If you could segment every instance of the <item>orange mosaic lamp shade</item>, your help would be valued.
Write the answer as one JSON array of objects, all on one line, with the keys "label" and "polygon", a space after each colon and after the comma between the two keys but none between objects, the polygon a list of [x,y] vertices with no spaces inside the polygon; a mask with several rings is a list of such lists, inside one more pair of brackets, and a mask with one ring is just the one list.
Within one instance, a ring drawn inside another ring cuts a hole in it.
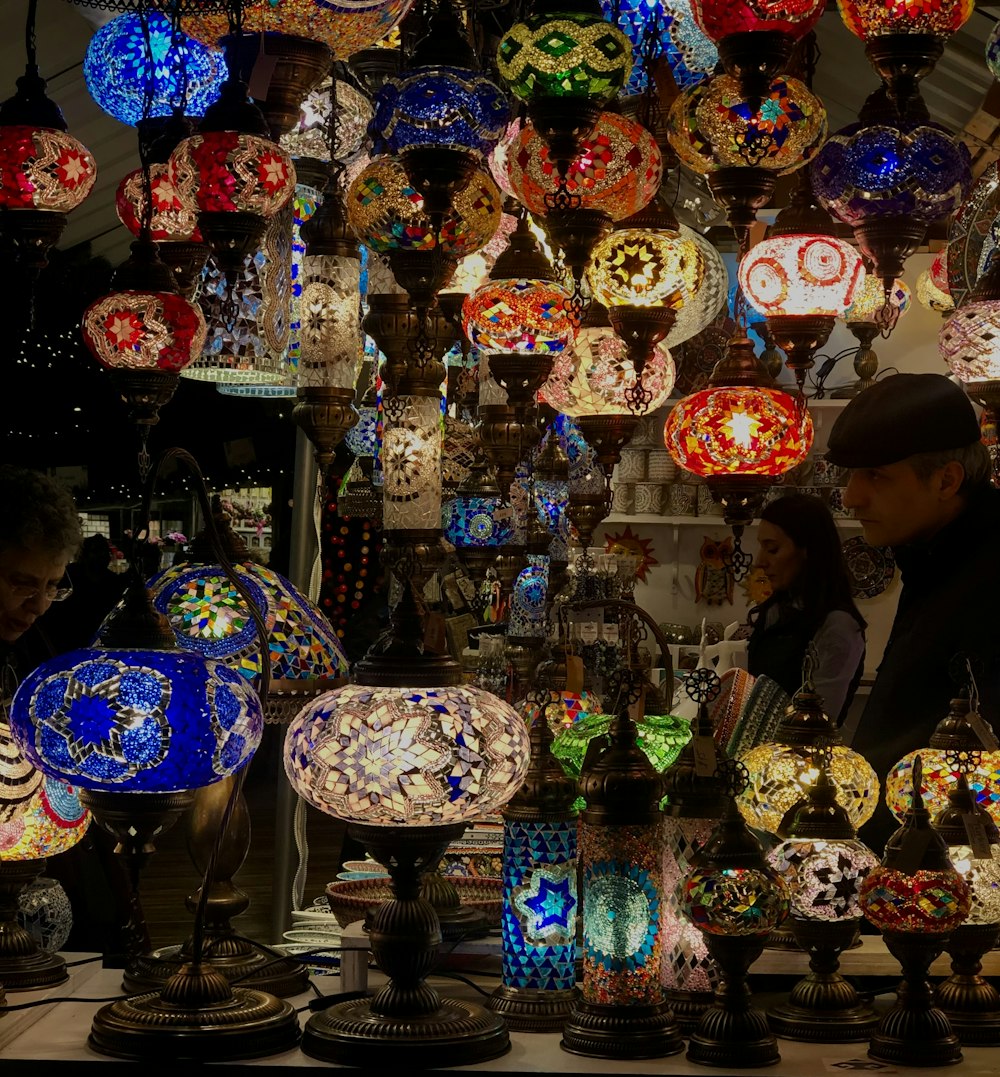
[{"label": "orange mosaic lamp shade", "polygon": [[975,5],[973,0],[838,0],[839,13],[848,29],[864,41],[890,34],[924,34],[946,37],[958,30],[970,17]]},{"label": "orange mosaic lamp shade", "polygon": [[736,386],[720,386],[700,391],[681,400],[671,411],[664,430],[666,447],[678,465],[704,478],[736,476],[779,477],[805,460],[813,443],[813,423],[808,411],[793,395],[777,389]]},{"label": "orange mosaic lamp shade", "polygon": [[473,345],[483,351],[553,354],[563,351],[573,338],[573,325],[567,310],[570,294],[556,282],[532,279],[501,279],[487,282],[465,298],[463,306],[463,324],[466,335]]},{"label": "orange mosaic lamp shade", "polygon": [[764,315],[841,316],[855,298],[864,279],[862,260],[851,244],[830,236],[800,233],[767,238],[752,248],[741,260],[738,271],[739,283],[749,303]]}]

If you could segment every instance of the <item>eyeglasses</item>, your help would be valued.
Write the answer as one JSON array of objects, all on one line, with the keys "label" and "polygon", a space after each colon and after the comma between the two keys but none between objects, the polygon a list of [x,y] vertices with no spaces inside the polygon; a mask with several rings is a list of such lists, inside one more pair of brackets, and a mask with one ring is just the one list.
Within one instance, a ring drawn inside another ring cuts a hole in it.
[{"label": "eyeglasses", "polygon": [[43,592],[46,599],[51,602],[61,602],[68,598],[73,592],[73,587],[68,571],[57,584],[52,584],[42,587],[12,581],[5,570],[0,570],[0,576],[10,593],[16,598],[22,601],[30,600]]}]

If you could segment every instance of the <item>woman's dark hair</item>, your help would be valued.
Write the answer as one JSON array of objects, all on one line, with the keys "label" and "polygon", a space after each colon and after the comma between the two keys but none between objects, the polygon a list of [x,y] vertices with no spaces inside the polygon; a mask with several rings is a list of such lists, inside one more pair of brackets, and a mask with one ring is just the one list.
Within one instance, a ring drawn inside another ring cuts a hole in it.
[{"label": "woman's dark hair", "polygon": [[37,471],[0,464],[0,551],[16,547],[31,550],[42,550],[74,558],[80,548],[82,539],[79,516],[73,500],[67,489],[55,480]]},{"label": "woman's dark hair", "polygon": [[[867,625],[852,596],[849,577],[843,555],[840,537],[830,510],[820,498],[803,494],[791,494],[772,501],[763,508],[760,519],[779,527],[806,556],[795,586],[794,596],[801,602],[806,618],[816,631],[831,611],[840,610],[850,613],[862,629]],[[783,596],[775,595],[757,608],[757,617],[767,607]]]}]

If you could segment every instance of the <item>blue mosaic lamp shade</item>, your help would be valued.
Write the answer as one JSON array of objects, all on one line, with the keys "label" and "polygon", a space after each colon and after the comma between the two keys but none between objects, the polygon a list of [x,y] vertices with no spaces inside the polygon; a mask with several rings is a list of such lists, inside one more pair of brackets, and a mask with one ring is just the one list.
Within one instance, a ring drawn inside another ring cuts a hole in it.
[{"label": "blue mosaic lamp shade", "polygon": [[502,944],[502,979],[504,986],[543,991],[571,990],[575,985],[576,917],[578,906],[576,855],[577,847],[577,820],[534,822],[507,819],[504,824]]},{"label": "blue mosaic lamp shade", "polygon": [[181,650],[91,649],[73,650],[41,665],[23,681],[13,700],[10,715],[12,734],[28,761],[44,773],[85,788],[123,792],[162,793],[191,790],[213,784],[246,766],[260,742],[263,726],[262,705],[249,682],[224,665]]},{"label": "blue mosaic lamp shade", "polygon": [[511,636],[543,638],[547,635],[545,609],[549,578],[549,556],[532,554],[528,556],[528,564],[519,574],[513,586],[507,633]]},{"label": "blue mosaic lamp shade", "polygon": [[554,536],[561,536],[564,540],[568,538],[569,524],[566,514],[569,497],[569,480],[540,480],[536,478],[532,483],[533,499],[539,518]]},{"label": "blue mosaic lamp shade", "polygon": [[345,443],[349,451],[356,457],[365,456],[375,456],[378,442],[377,430],[378,424],[378,411],[376,407],[364,406],[357,409],[359,414],[359,419],[356,425],[345,435]]},{"label": "blue mosaic lamp shade", "polygon": [[465,495],[460,493],[452,500],[444,504],[444,526],[445,538],[458,548],[478,547],[498,547],[510,541],[513,533],[509,510],[505,514],[502,498]]},{"label": "blue mosaic lamp shade", "polygon": [[146,16],[152,57],[147,51],[140,15],[128,13],[113,18],[96,32],[88,45],[84,60],[84,77],[91,96],[104,111],[123,123],[134,126],[143,118],[147,89],[152,86],[151,117],[167,116],[183,102],[185,115],[199,118],[218,97],[220,88],[227,75],[224,54],[182,34],[178,43],[173,41],[170,19],[163,15],[150,11]]},{"label": "blue mosaic lamp shade", "polygon": [[441,66],[416,68],[400,77],[388,79],[379,90],[374,100],[375,112],[368,132],[375,141],[375,153],[398,154],[408,149],[425,148],[447,148],[468,151],[482,158],[496,145],[509,119],[510,111],[506,96],[494,83],[479,73],[466,69]]},{"label": "blue mosaic lamp shade", "polygon": [[952,214],[963,201],[972,182],[968,149],[942,126],[927,122],[918,124],[852,124],[831,135],[810,166],[812,187],[820,203],[837,219],[852,226],[874,218],[908,215],[925,224]]},{"label": "blue mosaic lamp shade", "polygon": [[[179,646],[206,658],[220,661],[251,682],[260,673],[260,648],[256,626],[244,601],[219,565],[180,564],[170,567],[149,583],[156,609],[168,618]],[[335,632],[318,608],[283,576],[263,566],[248,562],[233,567],[264,619],[270,652],[270,673],[273,680],[331,680],[348,675],[348,661]]]}]

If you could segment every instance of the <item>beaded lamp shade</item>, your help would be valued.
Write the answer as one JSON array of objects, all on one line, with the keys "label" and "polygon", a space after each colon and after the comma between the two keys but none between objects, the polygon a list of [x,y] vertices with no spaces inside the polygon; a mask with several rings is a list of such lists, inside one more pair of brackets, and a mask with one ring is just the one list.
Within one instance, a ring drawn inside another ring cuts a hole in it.
[{"label": "beaded lamp shade", "polygon": [[695,242],[702,255],[704,270],[701,287],[678,311],[675,322],[662,343],[665,347],[674,348],[698,334],[714,321],[725,305],[728,286],[728,272],[718,249],[697,232],[682,223],[680,229],[681,235]]},{"label": "beaded lamp shade", "polygon": [[84,340],[88,348],[101,365],[113,370],[160,370],[174,373],[182,371],[202,352],[207,332],[205,320],[199,307],[176,293],[126,290],[114,292],[95,301],[84,313],[81,324]]},{"label": "beaded lamp shade", "polygon": [[628,38],[599,14],[564,12],[534,14],[515,24],[501,41],[497,52],[497,65],[501,76],[517,97],[527,100],[539,97],[572,97],[607,102],[621,90],[633,66],[632,46]]},{"label": "beaded lamp shade", "polygon": [[618,26],[630,40],[636,60],[623,91],[627,95],[642,94],[648,89],[648,74],[642,58],[649,52],[652,59],[666,59],[676,86],[682,89],[703,81],[713,72],[718,62],[718,52],[713,42],[703,33],[694,20],[690,0],[680,0],[666,4],[656,0],[621,0],[617,4],[611,0],[602,0],[602,10],[606,20],[614,21],[617,13]]},{"label": "beaded lamp shade", "polygon": [[[331,78],[326,78],[315,87],[301,104],[299,120],[280,140],[281,147],[294,158],[307,157],[324,162],[330,159]],[[373,115],[372,103],[349,82],[338,79],[336,89],[336,127],[334,133],[334,151],[337,161],[344,161],[360,149]]]},{"label": "beaded lamp shade", "polygon": [[[570,164],[566,177],[566,189],[570,195],[580,196],[582,208],[602,211],[617,222],[644,208],[657,192],[662,176],[662,156],[651,134],[639,124],[616,113],[602,112],[591,134],[581,141],[582,151]],[[500,155],[507,172],[507,181],[513,193],[532,213],[544,216],[548,209],[546,198],[559,190],[559,177],[548,148],[531,123],[525,123]]]},{"label": "beaded lamp shade", "polygon": [[994,821],[1000,820],[1000,752],[982,751],[965,765],[944,749],[926,748],[906,755],[892,767],[886,777],[885,802],[896,818],[901,821],[909,805],[914,759],[919,755],[922,761],[921,794],[931,814],[935,815],[948,805],[950,792],[956,787],[960,773],[964,773],[979,806],[989,812]]},{"label": "beaded lamp shade", "polygon": [[198,118],[217,98],[228,71],[223,53],[181,34],[176,41],[171,20],[163,14],[148,10],[144,15],[128,12],[113,18],[98,29],[88,44],[83,64],[83,72],[89,93],[104,111],[121,122],[133,126],[144,118],[166,116],[182,106],[185,115]]},{"label": "beaded lamp shade", "polygon": [[891,34],[926,34],[945,37],[955,32],[969,19],[974,7],[974,0],[930,0],[926,3],[909,0],[899,3],[882,3],[869,0],[837,0],[838,9],[845,24],[852,33],[864,40]]},{"label": "beaded lamp shade", "polygon": [[[335,59],[347,59],[354,53],[373,45],[389,35],[411,7],[412,0],[244,0],[242,11],[242,28],[245,33],[277,32],[323,42],[329,46]],[[230,32],[227,14],[208,13],[183,17],[182,25],[186,32],[200,41],[214,44]]]},{"label": "beaded lamp shade", "polygon": [[826,7],[824,0],[794,0],[790,3],[758,3],[753,0],[738,0],[734,3],[728,3],[723,0],[692,0],[691,7],[695,21],[708,37],[716,42],[732,34],[765,31],[781,32],[799,40],[812,29],[819,20]]},{"label": "beaded lamp shade", "polygon": [[290,157],[279,145],[259,136],[230,130],[220,130],[196,134],[182,140],[171,155],[169,165],[170,178],[182,202],[205,212],[244,212],[267,218],[274,216],[293,196],[296,180],[295,170]]},{"label": "beaded lamp shade", "polygon": [[529,279],[501,279],[488,281],[467,297],[463,304],[463,323],[465,332],[472,345],[483,352],[515,352],[533,354],[550,354],[562,352],[573,339],[573,325],[568,311],[569,291],[553,281]]},{"label": "beaded lamp shade", "polygon": [[[646,715],[635,719],[638,744],[655,769],[662,772],[672,765],[690,738],[690,727],[688,721],[669,715]],[[615,718],[612,715],[584,712],[571,724],[560,729],[556,735],[552,751],[569,774],[579,778],[590,742],[596,738],[608,736]]]},{"label": "beaded lamp shade", "polygon": [[786,884],[791,898],[791,910],[794,915],[811,920],[834,921],[858,919],[863,915],[859,902],[860,888],[879,861],[873,852],[857,839],[839,839],[793,838],[782,842],[768,853],[768,862]]},{"label": "beaded lamp shade", "polygon": [[782,923],[789,911],[789,897],[784,883],[771,873],[750,867],[733,867],[720,871],[695,867],[682,881],[679,888],[680,908],[687,919],[699,930],[710,935],[731,936],[765,936]]},{"label": "beaded lamp shade", "polygon": [[653,396],[646,404],[629,399],[638,382],[633,361],[629,358],[625,343],[607,326],[580,329],[572,348],[557,357],[549,377],[540,391],[540,396],[553,407],[568,416],[650,413],[664,404],[674,387],[676,372],[672,357],[663,342],[656,346],[642,373],[642,388]]},{"label": "beaded lamp shade", "polygon": [[[378,252],[401,250],[431,250],[437,243],[434,227],[424,208],[424,199],[411,185],[401,164],[391,157],[378,157],[364,167],[351,184],[345,202],[351,226],[362,243],[371,250]],[[502,208],[502,196],[488,173],[478,170],[466,186],[454,196],[451,212],[445,214],[440,231],[442,248],[457,257],[472,253],[490,240],[499,226]]]},{"label": "beaded lamp shade", "polygon": [[[155,163],[150,166],[152,205],[152,215],[150,223],[150,236],[155,241],[181,241],[201,242],[195,209],[181,199],[170,178],[168,164]],[[119,184],[116,194],[116,209],[119,220],[135,237],[140,234],[145,204],[142,169],[136,169],[125,176]]]},{"label": "beaded lamp shade", "polygon": [[796,233],[766,238],[757,244],[741,259],[738,270],[739,285],[751,306],[765,315],[802,315],[841,316],[856,298],[862,282],[864,270],[860,256],[850,244],[830,236]]},{"label": "beaded lamp shade", "polygon": [[[866,274],[851,304],[842,315],[847,324],[858,323],[875,323],[886,303],[885,289],[881,280],[872,274]],[[902,279],[896,278],[889,290],[888,301],[896,316],[901,315],[908,310],[911,299],[911,291]]]},{"label": "beaded lamp shade", "polygon": [[[546,718],[554,735],[559,734],[587,716],[602,713],[603,705],[600,699],[595,693],[582,690],[578,692],[560,691],[553,689],[549,692],[551,702],[545,709]],[[539,713],[538,703],[530,697],[518,704],[518,708],[522,714],[529,728],[537,718]]]},{"label": "beaded lamp shade", "polygon": [[792,469],[807,457],[813,441],[813,423],[807,409],[790,394],[780,390],[755,387],[719,386],[699,391],[681,400],[671,411],[664,430],[665,445],[678,465],[704,478],[734,475],[776,477]]},{"label": "beaded lamp shade", "polygon": [[77,207],[89,194],[96,180],[97,168],[93,156],[82,143],[65,132],[54,128],[13,124],[0,126],[0,210],[42,210],[65,214]]},{"label": "beaded lamp shade", "polygon": [[950,864],[947,870],[919,870],[912,874],[885,866],[875,868],[862,885],[860,897],[865,917],[882,932],[908,932],[932,935],[947,934],[964,921],[970,909],[970,896],[968,884]]},{"label": "beaded lamp shade", "polygon": [[261,704],[249,682],[225,665],[186,652],[95,648],[71,651],[41,665],[23,681],[14,698],[10,714],[12,733],[28,761],[46,773],[87,789],[109,789],[121,792],[163,793],[189,790],[212,784],[244,767],[260,742],[263,725]]},{"label": "beaded lamp shade", "polygon": [[700,246],[680,231],[675,231],[624,228],[612,232],[595,246],[587,273],[587,279],[595,298],[607,307],[623,305],[666,307],[677,311],[698,292],[704,279],[705,265]]},{"label": "beaded lamp shade", "polygon": [[[155,607],[167,617],[179,647],[223,663],[251,681],[261,674],[260,643],[257,631],[245,602],[219,566],[183,564],[170,567],[149,583]],[[338,639],[319,609],[284,577],[263,566],[248,562],[233,567],[263,616],[268,638],[271,677],[275,680],[332,679],[347,675],[348,663]]]},{"label": "beaded lamp shade", "polygon": [[513,708],[486,691],[470,686],[408,689],[351,685],[323,695],[303,709],[290,724],[285,741],[285,771],[293,787],[308,803],[340,819],[377,826],[422,826],[462,822],[500,808],[524,780],[529,760],[528,734],[524,722]]},{"label": "beaded lamp shade", "polygon": [[852,124],[831,135],[811,165],[811,179],[817,199],[834,217],[852,226],[873,218],[907,215],[924,224],[948,216],[959,207],[971,183],[968,149],[941,126],[930,122],[914,123],[881,123],[869,125]]},{"label": "beaded lamp shade", "polygon": [[720,74],[706,83],[684,91],[672,105],[668,117],[668,139],[682,162],[699,174],[706,174],[725,167],[755,166],[784,174],[799,168],[814,155],[823,141],[827,128],[826,112],[821,102],[798,79],[778,77],[772,81],[769,91],[754,112],[743,96],[736,78]]},{"label": "beaded lamp shade", "polygon": [[58,778],[45,775],[28,762],[12,739],[10,728],[0,723],[0,861],[32,860],[59,854],[74,846],[85,834],[90,822],[90,815],[82,806],[75,786]]},{"label": "beaded lamp shade", "polygon": [[374,100],[374,116],[370,129],[375,136],[377,149],[396,155],[409,148],[446,148],[463,150],[483,159],[498,141],[508,121],[509,107],[505,95],[492,81],[475,71],[457,67],[418,67],[396,78],[389,78],[379,90]]},{"label": "beaded lamp shade", "polygon": [[[749,825],[777,834],[785,813],[805,797],[807,787],[815,781],[817,772],[811,747],[769,743],[759,745],[743,755],[741,761],[750,773],[750,783],[738,799],[740,810]],[[874,814],[879,792],[879,781],[873,769],[861,755],[842,745],[832,747],[832,761],[828,768],[830,777],[837,790],[837,800],[845,809],[856,830]]]}]

